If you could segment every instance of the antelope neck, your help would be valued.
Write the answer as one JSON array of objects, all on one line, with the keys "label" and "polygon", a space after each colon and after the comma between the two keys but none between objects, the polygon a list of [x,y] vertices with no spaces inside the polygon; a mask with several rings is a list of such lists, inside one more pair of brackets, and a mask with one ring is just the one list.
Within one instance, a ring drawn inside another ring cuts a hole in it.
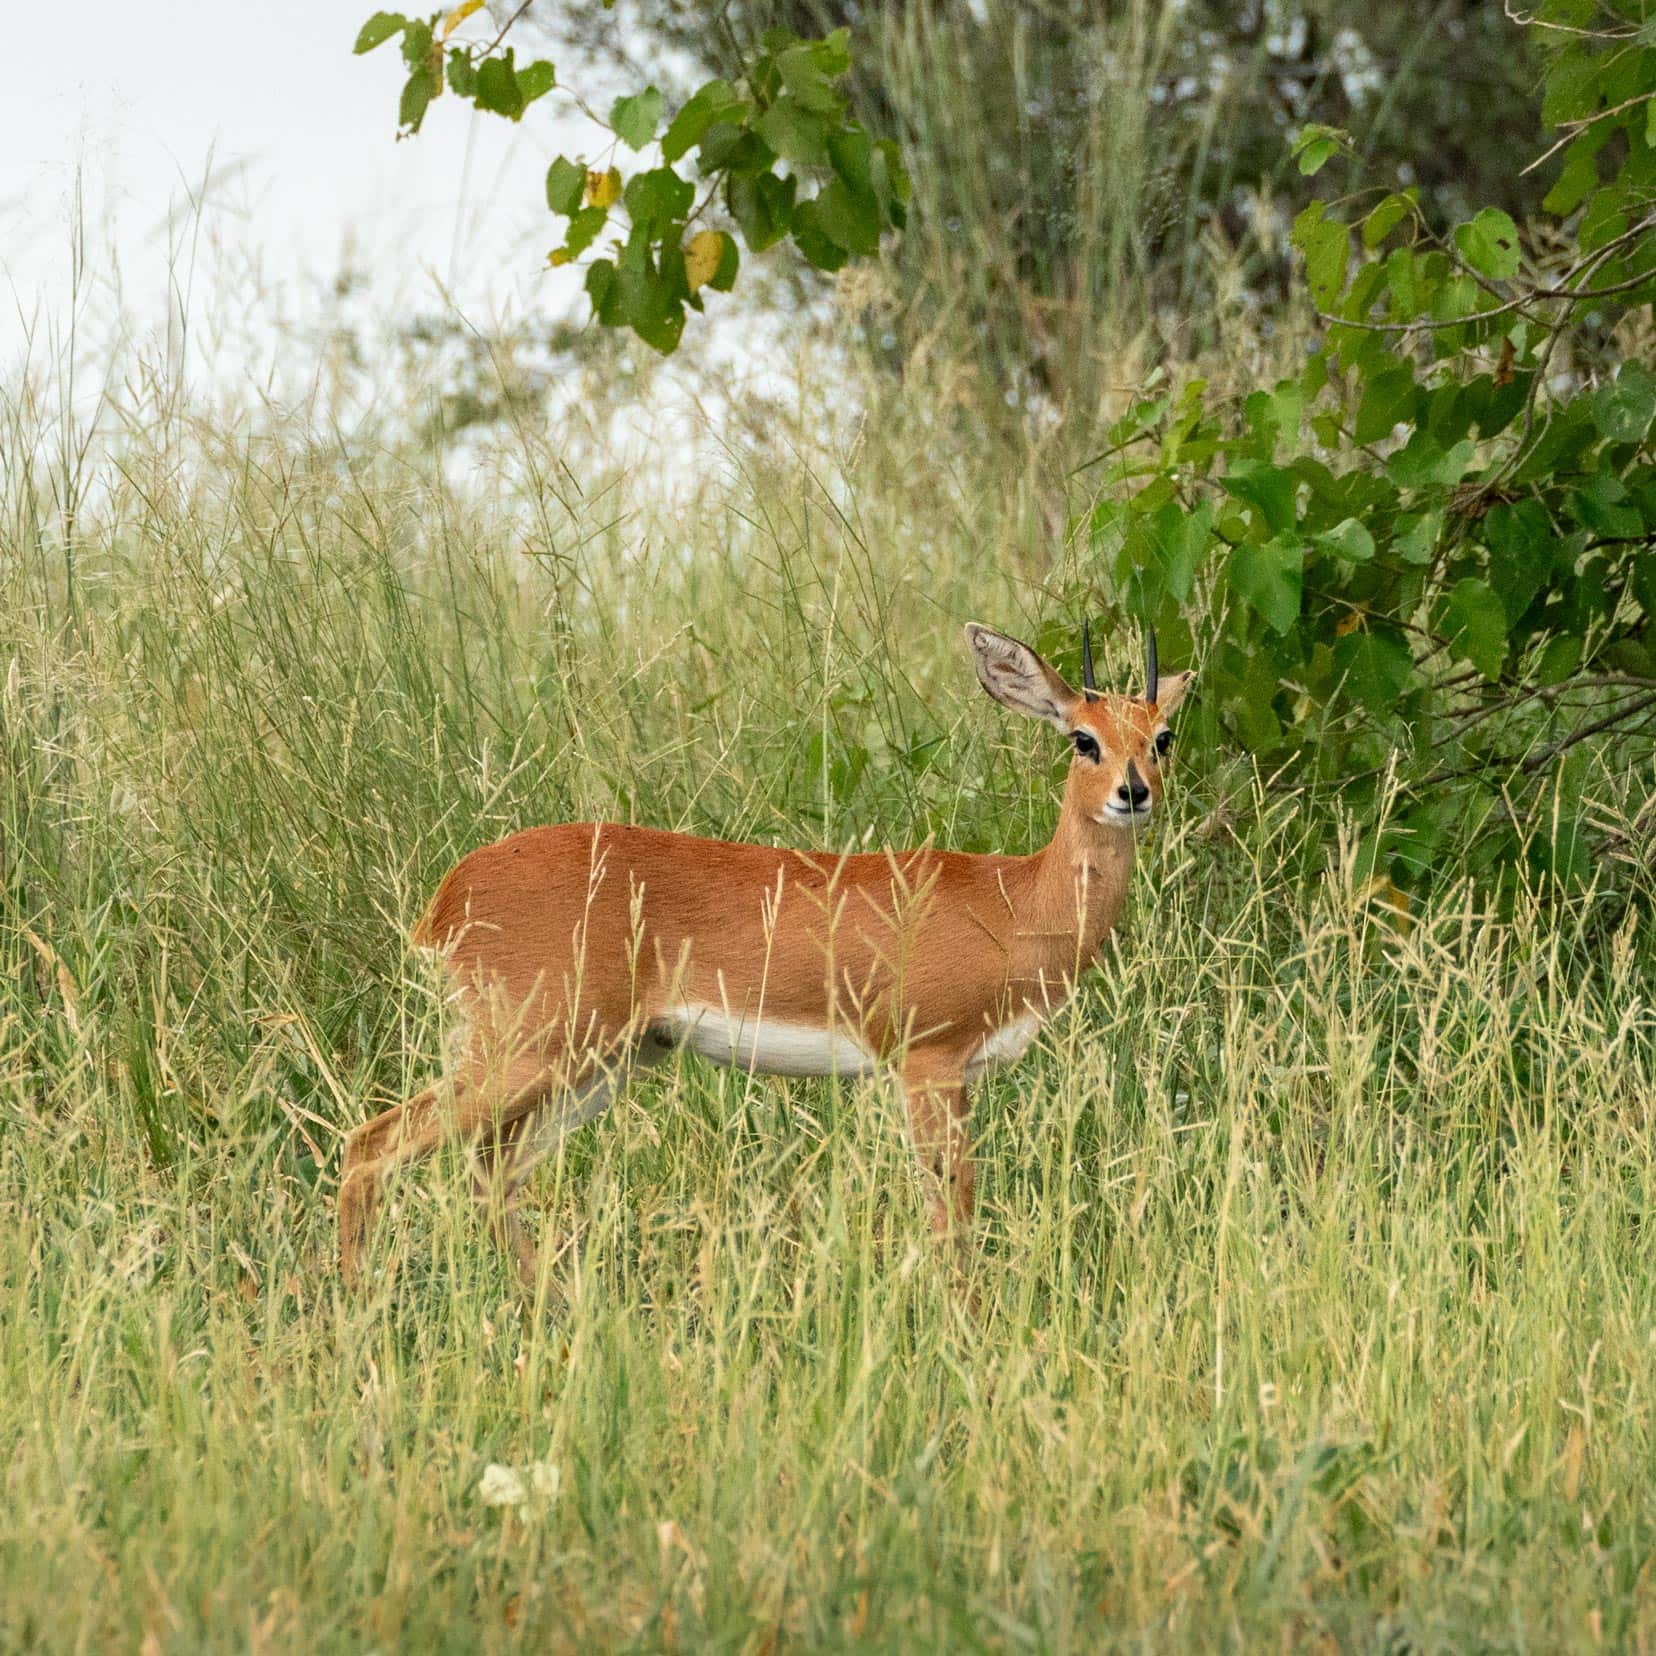
[{"label": "antelope neck", "polygon": [[[1081,807],[1072,781],[1066,788],[1062,808],[1051,841],[1031,859],[1034,885],[1042,908],[1055,919],[1062,915],[1069,926],[1081,925],[1083,953],[1090,955],[1112,928],[1125,901],[1135,853],[1135,833],[1095,823]],[[1078,895],[1084,909],[1078,913]]]}]

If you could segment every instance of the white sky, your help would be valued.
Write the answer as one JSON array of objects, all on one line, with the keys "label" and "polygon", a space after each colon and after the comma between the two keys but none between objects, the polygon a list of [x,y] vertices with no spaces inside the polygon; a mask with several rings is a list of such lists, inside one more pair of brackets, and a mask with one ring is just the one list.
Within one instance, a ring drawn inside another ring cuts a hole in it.
[{"label": "white sky", "polygon": [[[393,142],[401,68],[394,43],[358,59],[350,46],[375,0],[287,0],[276,6],[245,0],[86,0],[72,8],[20,7],[6,34],[12,68],[0,106],[0,374],[17,362],[25,337],[61,329],[70,309],[70,252],[78,189],[91,293],[81,304],[82,330],[100,339],[117,327],[130,339],[161,337],[186,292],[193,322],[204,306],[279,307],[289,319],[322,299],[350,243],[352,266],[370,275],[373,301],[401,314],[438,307],[441,287],[476,321],[504,320],[530,300],[542,310],[574,304],[580,276],[546,272],[541,258],[557,238],[542,195],[543,168],[561,146],[578,153],[587,128],[556,93],[536,105],[521,126],[476,114],[448,95],[434,104],[419,139]],[[210,163],[214,177],[198,220],[190,212]],[[470,33],[487,29],[486,14],[468,24]]]},{"label": "white sky", "polygon": [[[555,90],[515,125],[445,96],[433,104],[417,139],[394,140],[403,67],[392,43],[358,59],[350,47],[376,0],[153,0],[84,0],[65,14],[36,5],[14,17],[6,39],[17,71],[0,100],[0,392],[14,387],[25,369],[49,405],[88,427],[117,406],[140,414],[182,384],[197,407],[275,408],[349,424],[387,409],[410,416],[452,371],[452,348],[415,362],[397,345],[397,328],[417,319],[455,320],[484,331],[588,314],[580,269],[546,269],[562,225],[544,207],[544,169],[555,154],[597,158],[611,142]],[[648,394],[588,408],[579,378],[556,374],[548,388],[545,418],[621,466],[647,456],[661,492],[692,483],[716,456],[729,412],[786,391],[800,350],[782,340],[799,315],[769,314],[740,295],[710,304],[691,349],[663,368],[638,344],[620,355],[618,390],[649,368]],[[574,79],[598,108],[638,73],[623,66],[607,87],[578,65]],[[460,38],[491,38],[487,13],[469,20]],[[73,284],[75,226],[81,226],[84,280]],[[534,39],[519,39],[519,57],[539,56]],[[348,270],[355,282],[342,298],[334,280]],[[455,451],[455,475],[465,474],[470,450]]]}]

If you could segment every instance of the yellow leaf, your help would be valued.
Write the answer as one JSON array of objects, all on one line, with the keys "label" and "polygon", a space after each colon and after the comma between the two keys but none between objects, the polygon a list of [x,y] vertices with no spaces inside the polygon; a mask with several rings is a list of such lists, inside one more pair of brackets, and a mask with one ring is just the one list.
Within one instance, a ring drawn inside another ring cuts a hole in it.
[{"label": "yellow leaf", "polygon": [[1373,903],[1381,909],[1394,930],[1406,934],[1414,925],[1409,895],[1397,886],[1385,874],[1376,874],[1357,893],[1359,903]]},{"label": "yellow leaf", "polygon": [[54,968],[59,991],[64,1004],[65,1019],[74,1035],[79,1038],[81,1031],[78,1015],[78,992],[75,982],[66,965],[53,947],[25,924],[21,929],[24,937],[48,965]]},{"label": "yellow leaf", "polygon": [[482,8],[484,0],[462,0],[462,3],[454,7],[444,18],[438,35],[438,39],[445,40],[463,22]]},{"label": "yellow leaf", "polygon": [[1351,610],[1337,622],[1335,629],[1335,637],[1343,637],[1359,629],[1362,624],[1362,617],[1359,611]]},{"label": "yellow leaf", "polygon": [[588,170],[584,194],[585,205],[607,208],[612,205],[620,198],[622,191],[621,175],[617,169],[612,168],[603,172]]},{"label": "yellow leaf", "polygon": [[716,276],[722,257],[725,238],[722,232],[703,229],[691,238],[684,250],[687,287],[693,293]]}]

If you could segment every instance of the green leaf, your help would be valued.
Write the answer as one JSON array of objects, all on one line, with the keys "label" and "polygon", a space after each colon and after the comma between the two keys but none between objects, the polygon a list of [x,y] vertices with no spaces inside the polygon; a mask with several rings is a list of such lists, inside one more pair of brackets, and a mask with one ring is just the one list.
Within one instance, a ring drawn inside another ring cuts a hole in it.
[{"label": "green leaf", "polygon": [[1537,670],[1537,681],[1544,686],[1556,685],[1570,677],[1579,666],[1583,652],[1583,640],[1578,636],[1560,636],[1551,640],[1542,653]]},{"label": "green leaf", "polygon": [[1526,500],[1515,503],[1498,502],[1484,519],[1483,533],[1489,547],[1489,584],[1500,599],[1506,615],[1514,624],[1522,617],[1554,567],[1557,536],[1547,512],[1537,500]]},{"label": "green leaf", "polygon": [[1468,661],[1491,681],[1499,678],[1507,650],[1507,616],[1499,598],[1486,583],[1475,578],[1465,578],[1456,583],[1443,604],[1440,625],[1454,653]]},{"label": "green leaf", "polygon": [[1656,559],[1647,551],[1644,555],[1634,557],[1630,584],[1634,596],[1649,622],[1656,622]]},{"label": "green leaf", "polygon": [[1281,538],[1259,545],[1244,544],[1233,548],[1229,562],[1230,586],[1279,634],[1287,634],[1292,628],[1300,612],[1303,556],[1299,543],[1291,538]]},{"label": "green leaf", "polygon": [[526,108],[529,104],[549,92],[555,84],[554,66],[547,60],[536,60],[517,71],[517,81],[522,107]]},{"label": "green leaf", "polygon": [[[1431,294],[1429,312],[1435,322],[1452,323],[1490,307],[1491,300],[1471,276],[1456,273],[1442,282]],[[1440,341],[1451,338],[1448,334],[1440,332],[1436,337]],[[1453,336],[1457,341],[1462,336]]]},{"label": "green leaf", "polygon": [[616,99],[611,108],[610,124],[619,139],[634,151],[643,150],[653,139],[663,108],[662,94],[652,85],[638,93]]},{"label": "green leaf", "polygon": [[560,215],[571,216],[580,208],[586,184],[586,170],[583,164],[560,156],[549,167],[546,178],[546,197],[549,209]]},{"label": "green leaf", "polygon": [[408,20],[400,13],[381,11],[375,13],[361,26],[353,47],[353,51],[357,56],[372,50],[403,31]]},{"label": "green leaf", "polygon": [[1348,136],[1340,129],[1312,122],[1299,130],[1292,143],[1291,152],[1301,174],[1308,177],[1316,174],[1337,151],[1349,142]]},{"label": "green leaf", "polygon": [[1471,222],[1456,227],[1453,238],[1456,247],[1466,264],[1483,276],[1497,280],[1505,280],[1515,275],[1519,267],[1519,241],[1517,227],[1507,213],[1495,208],[1483,208]]},{"label": "green leaf", "polygon": [[1588,55],[1579,44],[1573,43],[1553,55],[1545,73],[1541,120],[1545,126],[1559,126],[1566,122],[1584,119],[1597,110],[1600,99],[1603,64],[1597,56]]},{"label": "green leaf", "polygon": [[1297,381],[1282,380],[1270,391],[1260,390],[1249,394],[1244,405],[1244,418],[1248,429],[1258,442],[1257,458],[1269,459],[1284,440],[1292,443],[1298,435],[1303,409],[1304,396]]},{"label": "green leaf", "polygon": [[776,158],[776,154],[756,132],[727,120],[719,119],[708,128],[700,143],[697,159],[700,172],[704,176],[723,170],[738,173],[758,174],[771,170]]},{"label": "green leaf", "polygon": [[1177,482],[1172,476],[1163,473],[1152,478],[1145,486],[1132,496],[1129,505],[1132,511],[1147,515],[1152,514],[1174,500],[1177,492]]},{"label": "green leaf", "polygon": [[675,301],[657,314],[640,318],[631,324],[639,338],[663,355],[672,354],[680,342],[684,324],[683,305]]},{"label": "green leaf", "polygon": [[[1601,124],[1581,134],[1564,150],[1564,167],[1542,201],[1543,210],[1561,217],[1570,214],[1600,182],[1597,155],[1610,134],[1609,124]],[[1656,101],[1652,101],[1651,109],[1656,110]]]},{"label": "green leaf", "polygon": [[652,236],[657,235],[666,224],[683,219],[688,213],[694,201],[694,189],[690,181],[682,178],[670,168],[662,167],[635,174],[627,183],[623,198],[634,227],[645,227]]},{"label": "green leaf", "polygon": [[897,144],[888,138],[874,142],[869,164],[870,185],[882,213],[892,223],[900,228],[904,224],[905,206],[911,194],[911,181],[903,166]]},{"label": "green leaf", "polygon": [[1311,539],[1319,551],[1350,562],[1366,562],[1372,560],[1375,549],[1373,537],[1365,526],[1356,519],[1348,517],[1331,529],[1315,534]]},{"label": "green leaf", "polygon": [[1396,226],[1409,216],[1413,203],[1407,194],[1393,193],[1383,198],[1365,219],[1362,230],[1362,240],[1365,247],[1372,250],[1377,247]]},{"label": "green leaf", "polygon": [[725,292],[731,291],[737,278],[740,257],[735,238],[726,233],[722,238],[719,265],[706,284],[716,291]]},{"label": "green leaf", "polygon": [[1258,510],[1269,534],[1280,535],[1293,528],[1297,520],[1296,502],[1297,482],[1292,472],[1259,460],[1239,460],[1220,481],[1227,493]]},{"label": "green leaf", "polygon": [[435,75],[427,69],[420,69],[409,76],[403,88],[399,103],[399,125],[411,132],[418,132],[431,99],[435,93],[438,82]]},{"label": "green leaf", "polygon": [[1416,387],[1412,365],[1405,362],[1371,374],[1366,378],[1353,429],[1354,440],[1360,444],[1374,443],[1390,436],[1395,427],[1412,419],[1414,411]]},{"label": "green leaf", "polygon": [[1425,295],[1425,283],[1422,277],[1423,262],[1409,247],[1398,247],[1388,255],[1384,264],[1386,285],[1392,319],[1397,321],[1412,320],[1420,313]]},{"label": "green leaf", "polygon": [[1641,443],[1656,416],[1656,378],[1637,362],[1627,361],[1621,365],[1617,378],[1611,383],[1600,388],[1594,397],[1593,412],[1594,422],[1601,434],[1613,442]]},{"label": "green leaf", "polygon": [[661,140],[663,159],[670,163],[676,162],[700,141],[707,129],[716,121],[739,115],[744,107],[735,89],[727,80],[715,79],[701,86],[674,116]]},{"label": "green leaf", "polygon": [[803,42],[778,53],[775,59],[776,69],[788,93],[803,107],[820,114],[835,115],[843,108],[843,98],[832,83],[849,68],[848,30],[842,28],[821,41]]},{"label": "green leaf", "polygon": [[521,116],[524,104],[513,60],[513,50],[509,47],[504,56],[485,58],[477,67],[475,102],[477,107],[515,120]]},{"label": "green leaf", "polygon": [[819,220],[819,203],[813,199],[798,204],[794,211],[791,226],[793,239],[800,252],[814,267],[827,272],[838,271],[847,261],[847,254],[823,229]]},{"label": "green leaf", "polygon": [[791,175],[783,177],[768,172],[757,174],[732,174],[727,184],[727,202],[752,252],[762,252],[787,234],[792,221],[797,180]]},{"label": "green leaf", "polygon": [[[1188,515],[1174,500],[1164,500],[1157,508],[1140,510],[1140,503],[1153,488],[1134,499],[1127,520],[1127,532],[1112,563],[1113,574],[1132,591],[1134,603],[1155,607],[1167,593],[1180,604],[1190,596],[1195,572],[1211,537],[1212,507],[1206,501]],[[1095,550],[1110,534],[1095,511],[1091,539]]]},{"label": "green leaf", "polygon": [[551,263],[556,266],[573,262],[590,246],[607,222],[607,209],[595,206],[582,209],[571,217],[564,245],[551,256]]},{"label": "green leaf", "polygon": [[1640,511],[1620,478],[1603,473],[1583,484],[1570,495],[1567,508],[1574,519],[1595,535],[1610,538],[1635,538],[1645,533],[1645,525]]},{"label": "green leaf", "polygon": [[1387,477],[1400,488],[1418,490],[1455,484],[1464,476],[1473,459],[1475,447],[1471,439],[1464,439],[1447,450],[1425,428],[1417,428],[1405,446],[1387,459],[1386,470]]},{"label": "green leaf", "polygon": [[459,97],[469,101],[475,98],[477,75],[470,52],[460,47],[450,49],[447,59],[446,71],[449,88]]},{"label": "green leaf", "polygon": [[818,167],[829,164],[826,145],[827,125],[823,118],[785,94],[776,100],[754,124],[755,131],[776,154],[797,166]]},{"label": "green leaf", "polygon": [[595,314],[601,325],[613,327],[623,325],[623,320],[619,313],[619,284],[616,268],[612,261],[605,259],[594,260],[588,268],[584,285]]},{"label": "green leaf", "polygon": [[661,268],[654,263],[649,230],[635,223],[620,257],[610,311],[653,348],[666,355],[676,348],[683,328],[685,285],[682,254],[676,243],[661,249]]},{"label": "green leaf", "polygon": [[880,217],[871,194],[859,195],[850,190],[842,179],[834,178],[815,197],[816,220],[827,237],[851,254],[869,255],[879,252]]},{"label": "green leaf", "polygon": [[1324,203],[1315,200],[1295,220],[1292,235],[1293,242],[1301,251],[1305,260],[1307,278],[1315,303],[1325,311],[1332,309],[1344,285],[1349,252],[1348,231],[1343,223],[1326,217]]},{"label": "green leaf", "polygon": [[836,174],[855,195],[872,197],[874,192],[871,174],[874,151],[866,131],[856,125],[830,132],[826,139],[826,146],[832,166]]},{"label": "green leaf", "polygon": [[1581,816],[1561,811],[1556,817],[1546,813],[1538,826],[1539,830],[1529,842],[1527,853],[1530,865],[1536,872],[1553,879],[1566,888],[1578,889],[1588,884],[1595,874],[1595,859],[1586,822]]},{"label": "green leaf", "polygon": [[1364,707],[1378,714],[1391,714],[1414,666],[1411,651],[1401,630],[1382,624],[1371,630],[1356,630],[1336,640],[1332,654],[1334,672],[1342,682],[1345,693]]},{"label": "green leaf", "polygon": [[433,45],[433,36],[430,24],[416,19],[405,21],[400,51],[405,64],[411,72],[417,72],[428,67]]},{"label": "green leaf", "polygon": [[1431,562],[1442,525],[1441,512],[1429,511],[1400,516],[1395,523],[1392,549],[1408,563],[1416,565],[1425,565]]},{"label": "green leaf", "polygon": [[1148,540],[1152,555],[1159,566],[1166,591],[1181,604],[1190,597],[1195,574],[1212,535],[1212,506],[1205,501],[1187,515],[1176,503],[1169,503],[1156,512],[1148,523]]}]

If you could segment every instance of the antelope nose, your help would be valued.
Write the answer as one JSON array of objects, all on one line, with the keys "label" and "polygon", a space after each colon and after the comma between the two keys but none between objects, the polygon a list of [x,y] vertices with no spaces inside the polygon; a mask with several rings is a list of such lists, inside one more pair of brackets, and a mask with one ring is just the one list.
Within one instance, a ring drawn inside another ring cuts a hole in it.
[{"label": "antelope nose", "polygon": [[1129,767],[1126,778],[1118,787],[1116,791],[1117,798],[1122,806],[1135,810],[1141,807],[1149,796],[1148,786],[1142,781],[1134,769]]}]

